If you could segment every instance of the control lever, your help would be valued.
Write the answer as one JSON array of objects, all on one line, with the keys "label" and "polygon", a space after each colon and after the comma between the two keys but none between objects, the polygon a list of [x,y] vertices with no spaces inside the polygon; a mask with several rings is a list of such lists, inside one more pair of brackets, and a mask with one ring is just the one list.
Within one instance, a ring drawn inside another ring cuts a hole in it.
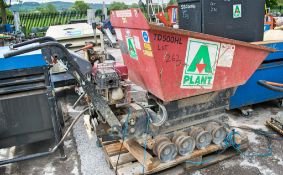
[{"label": "control lever", "polygon": [[90,49],[94,47],[94,43],[88,43],[87,45],[79,49],[74,51],[74,52],[78,52],[84,50]]}]

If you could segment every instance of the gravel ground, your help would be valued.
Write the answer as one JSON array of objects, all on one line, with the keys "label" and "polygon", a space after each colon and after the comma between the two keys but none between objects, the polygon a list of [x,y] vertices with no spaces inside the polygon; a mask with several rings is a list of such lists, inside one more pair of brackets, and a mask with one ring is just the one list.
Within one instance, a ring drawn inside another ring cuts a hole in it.
[{"label": "gravel ground", "polygon": [[[58,153],[49,156],[27,161],[17,163],[10,165],[0,167],[0,175],[4,174],[27,175],[31,174],[40,175],[75,175],[79,174],[86,175],[95,175],[114,174],[107,164],[101,148],[96,146],[96,139],[95,135],[87,130],[84,124],[83,118],[81,118],[75,126],[65,142],[64,142],[67,160],[61,161]],[[280,175],[283,171],[283,155],[282,142],[274,141],[272,146],[273,150],[273,155],[269,157],[261,157],[251,158],[243,156],[238,156],[222,162],[194,172],[188,172],[185,174],[204,175],[213,175],[217,174],[222,175],[232,175],[230,174],[240,175],[244,174],[251,175],[257,175],[261,174],[266,175]],[[267,103],[254,106],[254,114],[249,118],[240,117],[238,111],[234,111],[230,112],[230,120],[232,125],[237,126],[247,125],[256,128],[268,129],[264,125],[266,120],[272,116],[280,114],[282,110],[274,105],[273,103]],[[50,141],[47,141],[21,147],[0,150],[0,158],[3,159],[13,155],[35,152],[46,150],[52,146]],[[248,133],[249,138],[251,145],[248,152],[264,152],[266,147],[266,142],[264,138],[258,136],[253,133]],[[66,99],[64,99],[66,105],[69,106],[73,103],[75,96],[70,93],[67,93]],[[119,50],[115,49],[110,49],[109,52],[118,57],[118,61],[121,61],[121,54]],[[142,91],[142,88],[135,87],[134,91]],[[175,170],[169,174],[177,174]],[[243,133],[247,131],[240,130]],[[70,120],[66,125],[70,124]]]},{"label": "gravel ground", "polygon": [[102,149],[97,147],[96,144],[96,136],[92,133],[89,132],[84,125],[84,121],[82,118],[74,128],[73,131],[74,138],[77,145],[77,151],[80,159],[81,165],[80,169],[82,173],[82,174],[86,175],[99,174],[105,174],[109,175],[114,174],[112,170],[109,167],[105,160],[105,158]]},{"label": "gravel ground", "polygon": [[[282,174],[283,170],[283,158],[282,141],[273,141],[272,147],[273,151],[272,156],[268,157],[255,157],[239,156],[229,159],[218,164],[213,165],[193,173],[195,175],[206,175],[219,174],[223,175],[234,174],[240,175],[244,174],[251,175],[260,175],[258,174],[267,175],[278,175]],[[269,128],[265,126],[265,121],[269,118],[276,115],[282,115],[282,109],[275,107],[273,103],[267,103],[254,106],[254,111],[253,115],[249,118],[239,117],[239,111],[234,111],[230,112],[230,121],[232,125],[237,126],[248,126],[257,129],[269,130]],[[250,132],[244,130],[238,129],[242,133],[247,134],[250,142],[250,146],[246,154],[249,153],[266,153],[267,141],[262,137]]]}]

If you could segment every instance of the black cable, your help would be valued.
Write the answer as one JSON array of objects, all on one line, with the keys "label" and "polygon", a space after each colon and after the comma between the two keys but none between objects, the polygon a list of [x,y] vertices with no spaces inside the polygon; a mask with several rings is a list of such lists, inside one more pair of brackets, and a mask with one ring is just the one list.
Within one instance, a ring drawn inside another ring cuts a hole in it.
[{"label": "black cable", "polygon": [[[246,126],[233,126],[233,127],[241,129],[246,130],[253,132],[258,135],[263,136],[267,141],[267,152],[265,153],[254,153],[244,154],[244,156],[249,157],[267,157],[272,155],[272,142],[273,140],[282,141],[283,139],[282,137],[274,137],[274,135],[278,135],[277,133],[273,132],[264,131],[261,129],[256,129]],[[242,154],[241,150],[240,153]]]},{"label": "black cable", "polygon": [[269,138],[272,140],[274,140],[283,141],[283,137],[279,136],[278,137],[274,137],[274,135],[279,135],[277,134],[278,133],[265,131],[261,129],[256,129],[246,126],[238,126],[240,127],[235,127],[237,128],[245,130],[248,130],[254,132],[256,134]]}]

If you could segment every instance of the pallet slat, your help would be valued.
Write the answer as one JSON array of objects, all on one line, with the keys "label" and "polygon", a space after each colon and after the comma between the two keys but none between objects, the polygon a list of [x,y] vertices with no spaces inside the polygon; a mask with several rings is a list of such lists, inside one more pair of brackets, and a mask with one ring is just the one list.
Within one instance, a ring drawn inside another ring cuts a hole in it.
[{"label": "pallet slat", "polygon": [[[136,161],[136,159],[132,154],[128,152],[129,153],[125,153],[121,154],[119,159],[118,166],[121,165],[126,164],[131,162]],[[116,167],[117,160],[119,155],[117,155],[109,158],[110,162],[113,167]]]},{"label": "pallet slat", "polygon": [[283,135],[283,130],[274,124],[270,121],[266,121],[267,125],[269,126],[276,131],[282,135]]},{"label": "pallet slat", "polygon": [[[121,146],[121,143],[117,142],[119,143],[109,144],[111,145],[105,145],[105,151],[106,151],[108,156],[114,156],[119,154]],[[121,153],[128,152],[127,148],[126,148],[123,146],[121,150]]]},{"label": "pallet slat", "polygon": [[134,162],[136,163],[130,163],[119,166],[118,167],[118,172],[117,170],[118,175],[132,175],[143,174],[143,168],[139,162]]},{"label": "pallet slat", "polygon": [[151,154],[150,154],[146,151],[144,151],[144,148],[139,145],[135,140],[131,139],[126,141],[125,140],[124,145],[127,149],[139,162],[140,163],[146,167],[147,168],[151,165],[153,164],[152,159],[153,158]]}]

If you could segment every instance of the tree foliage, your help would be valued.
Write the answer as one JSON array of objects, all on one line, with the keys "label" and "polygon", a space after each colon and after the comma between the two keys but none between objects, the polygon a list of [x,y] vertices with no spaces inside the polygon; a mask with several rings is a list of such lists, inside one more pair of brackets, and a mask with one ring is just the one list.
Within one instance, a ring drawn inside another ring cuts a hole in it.
[{"label": "tree foliage", "polygon": [[50,4],[45,5],[47,6],[41,7],[36,8],[36,10],[42,13],[53,13],[58,12],[56,8],[53,4],[49,3]]},{"label": "tree foliage", "polygon": [[115,10],[120,10],[127,9],[130,7],[123,2],[115,2],[115,1],[111,3],[109,9],[110,11]]},{"label": "tree foliage", "polygon": [[139,5],[136,3],[134,3],[130,5],[130,8],[139,8]]},{"label": "tree foliage", "polygon": [[[6,15],[9,16],[13,15],[13,12],[8,8],[6,8]],[[1,10],[0,12],[0,16],[2,16]]]},{"label": "tree foliage", "polygon": [[266,0],[266,3],[267,7],[273,7],[278,5],[278,0]]},{"label": "tree foliage", "polygon": [[170,0],[168,3],[168,5],[172,5],[177,3],[176,0]]},{"label": "tree foliage", "polygon": [[71,10],[82,11],[87,11],[87,9],[90,9],[90,6],[86,3],[83,1],[78,0],[77,2],[76,0],[74,4],[71,8]]},{"label": "tree foliage", "polygon": [[[7,24],[7,8],[10,7],[10,3],[9,5],[5,2],[7,1],[1,0],[0,1],[0,12],[2,20],[2,24]],[[10,0],[9,2],[11,2]]]},{"label": "tree foliage", "polygon": [[103,13],[102,9],[97,9],[95,12],[95,16],[98,17],[99,17],[104,14]]}]

